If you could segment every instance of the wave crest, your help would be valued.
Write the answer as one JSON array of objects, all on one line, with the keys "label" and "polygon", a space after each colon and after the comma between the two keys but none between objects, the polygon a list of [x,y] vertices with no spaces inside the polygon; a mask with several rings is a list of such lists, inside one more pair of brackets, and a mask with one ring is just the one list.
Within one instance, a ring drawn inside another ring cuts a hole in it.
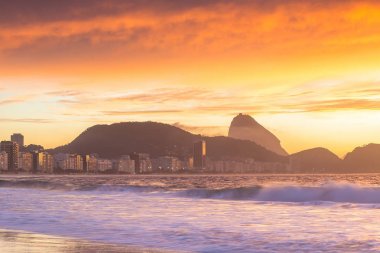
[{"label": "wave crest", "polygon": [[35,188],[39,189],[58,190],[68,190],[72,188],[72,187],[68,185],[55,182],[51,182],[42,180],[0,180],[0,187],[19,188]]},{"label": "wave crest", "polygon": [[103,192],[137,192],[135,193],[144,192],[152,192],[160,190],[160,187],[149,186],[131,185],[123,185],[101,184],[77,184],[54,182],[45,180],[0,180],[0,187],[9,188],[20,188],[35,189],[54,190],[75,191],[90,192],[92,191],[100,193]]},{"label": "wave crest", "polygon": [[342,184],[331,184],[318,187],[285,186],[268,186],[264,187],[260,186],[243,188],[223,189],[216,190],[214,189],[202,189],[188,190],[180,195],[191,197],[219,199],[234,200],[248,200],[270,202],[331,202],[346,203],[369,204],[380,204],[380,187],[359,187],[354,185]]},{"label": "wave crest", "polygon": [[243,200],[265,202],[289,202],[293,203],[312,202],[331,202],[361,204],[380,204],[380,187],[362,187],[351,184],[328,184],[314,187],[304,186],[259,186],[230,188],[214,189],[205,188],[187,189],[181,189],[162,186],[149,185],[117,184],[76,183],[60,182],[45,180],[33,180],[27,179],[25,180],[0,180],[0,187],[15,188],[31,188],[49,190],[59,190],[70,191],[91,192],[97,194],[116,192],[134,193],[138,194],[143,193],[149,193],[168,194],[175,197],[183,197],[213,199],[226,200]]}]

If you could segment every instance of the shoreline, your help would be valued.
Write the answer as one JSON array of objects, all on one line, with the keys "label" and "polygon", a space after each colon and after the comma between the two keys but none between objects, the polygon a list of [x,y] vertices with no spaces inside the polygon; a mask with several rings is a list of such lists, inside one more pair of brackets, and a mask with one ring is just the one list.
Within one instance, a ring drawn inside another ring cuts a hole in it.
[{"label": "shoreline", "polygon": [[6,229],[0,228],[0,248],[2,253],[24,252],[33,253],[38,253],[42,252],[47,253],[60,253],[75,252],[82,253],[105,252],[114,253],[118,252],[135,253],[174,253],[179,251],[146,248],[128,245],[105,243],[72,238],[54,235],[49,235],[19,230]]},{"label": "shoreline", "polygon": [[104,176],[125,176],[129,177],[150,176],[209,176],[242,176],[246,175],[257,176],[296,176],[300,175],[301,176],[305,175],[309,176],[328,175],[371,175],[380,174],[380,172],[358,172],[336,173],[332,172],[320,173],[160,173],[138,174],[121,174],[103,173],[105,174],[100,173],[96,174],[97,173],[71,173],[63,174],[59,173],[55,174],[43,173],[27,173],[23,172],[19,173],[1,173],[0,171],[0,176],[69,176],[73,177],[80,176],[91,176],[95,177]]}]

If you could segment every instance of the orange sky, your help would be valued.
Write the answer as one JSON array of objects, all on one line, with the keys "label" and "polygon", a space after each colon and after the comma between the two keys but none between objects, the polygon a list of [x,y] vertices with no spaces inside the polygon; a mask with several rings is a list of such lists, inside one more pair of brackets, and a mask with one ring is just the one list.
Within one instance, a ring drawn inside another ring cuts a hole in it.
[{"label": "orange sky", "polygon": [[7,140],[12,132],[23,132],[27,143],[36,143],[51,147],[67,143],[89,126],[100,123],[153,120],[177,125],[192,131],[210,135],[225,134],[232,117],[239,112],[248,113],[277,135],[290,153],[318,146],[325,146],[341,156],[357,146],[373,142],[380,143],[380,4],[376,1],[266,0],[238,0],[234,1],[220,0],[158,1],[87,0],[79,1],[15,0],[0,4],[0,137]]}]

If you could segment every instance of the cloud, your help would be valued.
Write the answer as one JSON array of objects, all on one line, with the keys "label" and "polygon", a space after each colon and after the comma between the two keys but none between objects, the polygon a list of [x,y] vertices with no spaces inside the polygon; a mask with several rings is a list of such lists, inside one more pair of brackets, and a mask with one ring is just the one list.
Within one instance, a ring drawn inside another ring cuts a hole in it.
[{"label": "cloud", "polygon": [[83,93],[83,92],[76,90],[57,90],[53,91],[49,91],[45,93],[45,95],[52,96],[69,97],[82,95]]},{"label": "cloud", "polygon": [[323,81],[310,84],[303,85],[277,95],[277,107],[290,112],[324,112],[333,111],[356,110],[380,110],[380,89],[378,89],[378,82],[347,82]]},{"label": "cloud", "polygon": [[218,100],[224,100],[230,98],[231,95],[228,95],[222,92],[217,92],[205,89],[191,88],[156,88],[158,89],[153,89],[136,92],[132,92],[128,94],[120,96],[110,97],[109,99],[110,101],[139,102],[151,102],[158,103],[174,101],[178,101],[199,100],[203,99]]},{"label": "cloud", "polygon": [[[297,109],[303,112],[320,112],[331,111],[354,110],[380,110],[380,100],[360,99],[337,99],[335,100],[327,100],[313,101],[307,104],[303,105],[294,107],[294,109]],[[292,109],[292,105],[288,108]]]},{"label": "cloud", "polygon": [[101,112],[105,115],[112,116],[118,116],[135,115],[154,114],[165,114],[180,113],[183,111],[179,110],[138,110],[134,111],[130,110],[132,111],[103,111]]},{"label": "cloud", "polygon": [[180,87],[176,88],[164,87],[156,88],[151,89],[147,88],[138,90],[114,90],[113,92],[93,93],[95,94],[76,91],[57,91],[45,93],[45,94],[54,98],[59,98],[58,103],[71,103],[86,106],[93,104],[102,105],[108,104],[111,105],[140,105],[144,106],[148,104],[163,105],[177,104],[179,102],[188,107],[193,107],[194,104],[198,104],[202,101],[207,102],[220,103],[228,101],[232,99],[249,99],[249,96],[239,94],[230,90],[220,89],[216,91],[210,89],[192,88]]},{"label": "cloud", "polygon": [[[71,60],[80,57],[81,61],[86,60],[90,60],[113,56],[116,57],[116,53],[120,53],[119,49],[131,57],[138,53],[141,57],[141,45],[144,45],[143,40],[149,38],[149,28],[143,27],[135,27],[131,28],[116,28],[116,30],[101,30],[97,29],[69,34],[50,34],[48,33],[35,36],[24,35],[15,40],[20,40],[19,44],[3,50],[3,55],[8,58],[10,62],[16,63],[17,62],[30,63],[31,61],[48,62],[52,59],[60,61]],[[151,53],[155,48],[147,46],[144,50]]]},{"label": "cloud", "polygon": [[73,0],[68,0],[56,2],[45,0],[15,0],[11,1],[2,1],[0,5],[0,22],[3,26],[18,25],[23,25],[33,23],[39,23],[54,22],[72,20],[85,20],[100,17],[115,16],[119,15],[145,11],[162,13],[160,14],[185,11],[190,9],[202,7],[207,7],[218,4],[229,2],[225,0],[193,0],[183,1],[161,0],[150,1],[148,0],[110,0],[106,1],[102,0],[83,0],[79,1]]},{"label": "cloud", "polygon": [[[139,59],[162,60],[166,58],[187,59],[217,58],[223,55],[255,55],[263,53],[277,55],[297,49],[311,51],[320,50],[324,53],[327,48],[339,49],[343,44],[351,47],[357,44],[376,44],[380,39],[373,33],[379,22],[375,17],[373,22],[366,23],[361,20],[354,20],[350,15],[356,8],[355,1],[329,1],[313,0],[303,1],[255,0],[251,1],[203,0],[175,1],[170,0],[140,1],[109,0],[105,2],[100,0],[91,0],[78,1],[72,0],[56,2],[39,0],[17,1],[3,1],[0,5],[0,36],[3,42],[0,46],[0,52],[7,62],[14,64],[47,63],[59,63],[68,61],[76,65],[84,61],[90,62],[104,60],[123,64],[127,62],[131,64]],[[362,6],[367,2],[375,5],[375,1],[361,1]],[[360,32],[354,28],[363,23]],[[372,16],[376,17],[376,11]]]},{"label": "cloud", "polygon": [[252,91],[244,90],[237,92],[230,88],[217,90],[194,88],[162,88],[125,91],[121,90],[102,94],[88,94],[72,91],[63,91],[50,93],[53,97],[58,95],[57,104],[66,106],[63,115],[70,115],[74,112],[81,112],[83,116],[88,115],[102,115],[115,117],[126,116],[148,115],[154,119],[159,115],[169,118],[176,117],[187,117],[184,115],[234,115],[238,113],[257,114],[275,114],[321,112],[352,110],[380,110],[380,94],[377,88],[377,83],[355,83],[341,83],[337,85],[321,85],[327,82],[322,80],[319,84],[307,84],[292,88],[274,92],[266,91],[265,89]]},{"label": "cloud", "polygon": [[23,103],[29,100],[30,98],[30,96],[20,96],[18,97],[14,97],[6,99],[4,99],[0,100],[0,106],[12,104]]},{"label": "cloud", "polygon": [[6,105],[10,104],[23,102],[23,100],[17,99],[6,99],[4,100],[0,100],[0,105]]},{"label": "cloud", "polygon": [[[0,4],[0,23],[2,26],[21,25],[72,20],[85,20],[95,18],[145,12],[157,13],[161,15],[166,15],[176,13],[180,13],[195,9],[212,9],[219,5],[227,5],[230,7],[251,8],[263,12],[272,11],[280,6],[300,4],[298,0],[289,0],[285,1],[279,0],[236,0],[232,1],[226,0],[188,0],[184,1],[162,0],[157,0],[153,1],[147,0],[83,0],[79,1],[75,0],[69,0],[54,2],[47,0],[13,0],[11,1],[2,1]],[[351,0],[347,0],[343,2],[338,0],[307,0],[302,2],[314,8],[331,8],[331,6],[347,4],[355,1]],[[364,0],[360,2],[375,3],[375,0]]]},{"label": "cloud", "polygon": [[0,122],[4,122],[4,123],[8,122],[25,123],[44,123],[42,124],[48,123],[52,123],[55,121],[50,119],[32,118],[0,118]]}]

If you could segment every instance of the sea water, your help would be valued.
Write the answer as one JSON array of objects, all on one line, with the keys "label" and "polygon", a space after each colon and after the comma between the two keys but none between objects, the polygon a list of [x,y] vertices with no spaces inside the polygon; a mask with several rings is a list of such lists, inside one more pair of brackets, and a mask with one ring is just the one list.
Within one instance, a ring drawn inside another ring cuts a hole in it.
[{"label": "sea water", "polygon": [[376,174],[361,175],[170,175],[126,176],[121,175],[107,176],[0,176],[0,229],[19,230],[55,236],[61,236],[103,243],[119,245],[128,245],[189,252],[380,252],[380,175]]}]

